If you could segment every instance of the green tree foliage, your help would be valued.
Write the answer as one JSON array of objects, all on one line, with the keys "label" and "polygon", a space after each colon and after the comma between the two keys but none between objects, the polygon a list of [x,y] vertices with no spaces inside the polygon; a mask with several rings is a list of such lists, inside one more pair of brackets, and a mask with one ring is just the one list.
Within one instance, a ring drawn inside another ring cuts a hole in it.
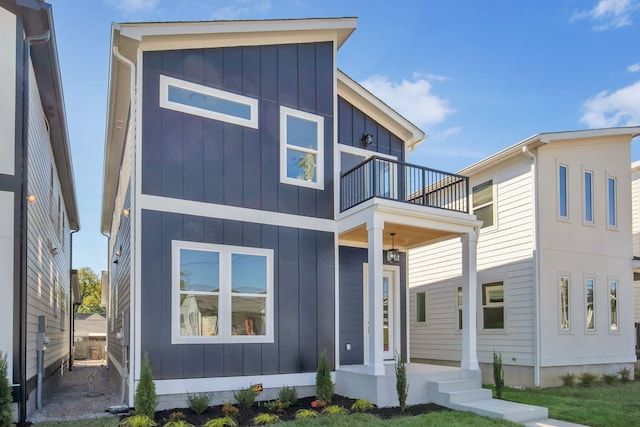
[{"label": "green tree foliage", "polygon": [[320,356],[316,377],[316,396],[318,400],[324,401],[330,403],[333,397],[334,391],[330,373],[330,366],[326,351],[323,351]]},{"label": "green tree foliage", "polygon": [[8,368],[7,357],[4,352],[0,352],[0,426],[8,426],[13,425],[12,410],[12,399],[11,388],[7,377],[8,373]]},{"label": "green tree foliage", "polygon": [[493,354],[493,372],[496,394],[497,399],[502,399],[502,394],[504,383],[504,371],[503,373],[501,354],[494,351]]},{"label": "green tree foliage", "polygon": [[134,399],[135,415],[145,415],[152,419],[154,418],[155,413],[158,402],[157,400],[156,391],[151,368],[149,362],[148,354],[146,352],[141,365],[140,380],[136,389]]},{"label": "green tree foliage", "polygon": [[101,281],[97,274],[89,267],[83,267],[78,270],[78,278],[80,291],[81,305],[78,307],[77,312],[82,313],[106,313],[106,307],[101,305]]},{"label": "green tree foliage", "polygon": [[403,358],[397,353],[395,360],[396,385],[396,389],[400,408],[403,413],[405,412],[409,386],[407,378],[406,364]]}]

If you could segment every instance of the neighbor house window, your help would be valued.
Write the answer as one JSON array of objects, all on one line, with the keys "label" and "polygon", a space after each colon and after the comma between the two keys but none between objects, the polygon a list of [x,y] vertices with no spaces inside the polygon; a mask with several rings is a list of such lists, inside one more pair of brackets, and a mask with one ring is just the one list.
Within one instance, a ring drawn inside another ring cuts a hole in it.
[{"label": "neighbor house window", "polygon": [[569,277],[563,275],[560,279],[560,329],[564,331],[570,330],[570,321],[569,298]]},{"label": "neighbor house window", "polygon": [[462,287],[458,287],[457,290],[457,311],[458,325],[458,329],[461,330],[463,329],[463,294]]},{"label": "neighbor house window", "polygon": [[607,177],[607,198],[608,206],[607,210],[608,214],[608,226],[613,228],[617,227],[617,183],[615,177]]},{"label": "neighbor house window", "polygon": [[568,184],[567,180],[568,174],[568,166],[560,164],[558,171],[558,197],[559,209],[558,213],[561,218],[569,218],[568,209]]},{"label": "neighbor house window", "polygon": [[250,248],[179,241],[174,241],[172,250],[173,258],[173,306],[172,343],[196,343],[273,342],[273,251],[269,249]]},{"label": "neighbor house window", "polygon": [[593,223],[593,172],[589,171],[585,171],[584,174],[584,220],[589,223]]},{"label": "neighbor house window", "polygon": [[323,189],[324,185],[323,179],[324,167],[324,119],[320,116],[282,106],[280,106],[280,182],[319,189]]},{"label": "neighbor house window", "polygon": [[609,299],[610,317],[609,321],[610,325],[610,331],[619,331],[618,316],[618,306],[617,302],[618,298],[618,280],[609,280]]},{"label": "neighbor house window", "polygon": [[493,182],[494,181],[490,180],[473,187],[473,214],[475,214],[478,220],[484,221],[483,222],[482,228],[489,227],[494,224]]},{"label": "neighbor house window", "polygon": [[54,223],[54,211],[55,213],[54,206],[54,177],[53,166],[51,166],[50,169],[50,182],[49,191],[50,189],[49,196],[49,213],[52,224]]},{"label": "neighbor house window", "polygon": [[258,100],[256,99],[183,80],[170,77],[160,74],[160,107],[189,114],[207,118],[256,129],[258,128]]},{"label": "neighbor house window", "polygon": [[504,329],[504,286],[503,282],[493,282],[482,285],[483,315],[483,329]]},{"label": "neighbor house window", "polygon": [[426,292],[420,292],[416,294],[416,322],[426,322]]},{"label": "neighbor house window", "polygon": [[595,331],[595,317],[594,292],[595,280],[592,278],[587,278],[585,281],[585,294],[586,302],[585,300],[586,314],[586,331]]}]

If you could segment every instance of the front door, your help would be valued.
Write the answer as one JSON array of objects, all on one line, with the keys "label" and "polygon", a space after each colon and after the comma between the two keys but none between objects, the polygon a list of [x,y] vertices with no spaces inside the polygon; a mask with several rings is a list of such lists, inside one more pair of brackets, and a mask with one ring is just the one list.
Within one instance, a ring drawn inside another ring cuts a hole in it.
[{"label": "front door", "polygon": [[382,310],[383,314],[382,318],[383,324],[383,358],[386,360],[394,359],[396,350],[395,345],[395,290],[395,286],[394,275],[392,271],[383,271],[383,283],[382,290],[383,294],[382,303],[383,305]]}]

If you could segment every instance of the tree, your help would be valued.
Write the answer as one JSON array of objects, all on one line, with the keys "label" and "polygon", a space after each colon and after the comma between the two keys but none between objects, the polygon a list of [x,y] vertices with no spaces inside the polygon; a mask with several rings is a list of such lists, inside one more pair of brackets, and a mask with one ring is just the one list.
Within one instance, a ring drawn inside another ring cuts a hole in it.
[{"label": "tree", "polygon": [[152,372],[149,361],[148,355],[145,351],[140,370],[140,380],[137,386],[134,398],[135,413],[138,415],[145,415],[152,419],[154,418],[155,413],[158,403]]},{"label": "tree", "polygon": [[106,313],[106,307],[101,305],[101,281],[96,273],[90,267],[83,267],[78,270],[78,278],[79,284],[81,305],[78,307],[77,312],[82,313]]},{"label": "tree", "polygon": [[12,399],[11,386],[8,380],[8,368],[7,357],[5,353],[0,351],[0,426],[13,426],[12,406],[13,398]]}]

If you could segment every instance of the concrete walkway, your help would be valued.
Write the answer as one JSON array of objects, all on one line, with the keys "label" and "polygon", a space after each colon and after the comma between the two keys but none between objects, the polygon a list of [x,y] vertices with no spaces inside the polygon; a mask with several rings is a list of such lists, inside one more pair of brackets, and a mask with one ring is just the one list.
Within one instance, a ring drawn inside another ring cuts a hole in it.
[{"label": "concrete walkway", "polygon": [[546,418],[548,419],[533,421],[523,424],[527,427],[589,427],[583,425],[564,421]]}]

